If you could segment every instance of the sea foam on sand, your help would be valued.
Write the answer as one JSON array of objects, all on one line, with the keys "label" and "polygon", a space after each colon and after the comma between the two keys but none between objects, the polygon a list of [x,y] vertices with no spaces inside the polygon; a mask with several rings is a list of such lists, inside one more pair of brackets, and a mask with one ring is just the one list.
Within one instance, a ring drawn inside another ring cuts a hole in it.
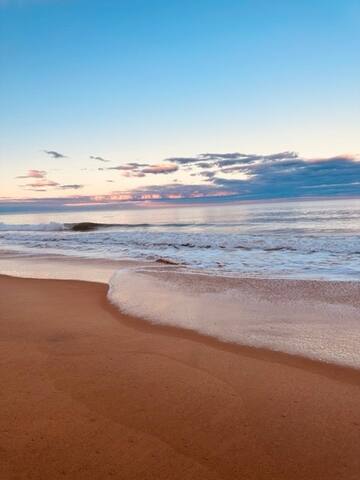
[{"label": "sea foam on sand", "polygon": [[111,302],[124,312],[147,320],[155,324],[167,325],[192,330],[228,342],[270,349],[303,356],[327,362],[356,367],[360,367],[360,310],[356,302],[347,301],[347,297],[354,298],[360,294],[360,284],[353,282],[314,282],[305,281],[240,279],[234,282],[230,279],[212,278],[202,275],[155,273],[130,268],[117,271],[110,279],[108,297]]},{"label": "sea foam on sand", "polygon": [[14,254],[10,252],[2,255],[0,273],[15,276],[37,278],[73,279],[109,283],[108,299],[122,311],[158,324],[188,329],[228,342],[271,349],[347,366],[360,368],[360,282],[232,278],[191,273],[186,273],[186,269],[161,265],[151,267],[135,262],[120,262],[60,257],[42,257]]}]

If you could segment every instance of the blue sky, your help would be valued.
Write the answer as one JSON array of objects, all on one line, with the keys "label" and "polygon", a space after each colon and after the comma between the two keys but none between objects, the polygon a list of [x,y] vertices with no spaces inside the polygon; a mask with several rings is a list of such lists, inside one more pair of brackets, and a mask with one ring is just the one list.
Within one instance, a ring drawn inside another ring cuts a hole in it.
[{"label": "blue sky", "polygon": [[[201,169],[170,161],[175,157],[192,158],[210,152],[264,157],[255,162],[269,165],[269,155],[297,151],[297,158],[311,163],[323,158],[325,170],[317,169],[309,188],[321,195],[359,194],[360,112],[360,2],[356,0],[271,1],[155,0],[0,0],[0,64],[1,196],[4,202],[26,198],[83,198],[84,202],[130,199],[143,191],[146,198],[153,192],[171,191],[173,196],[219,195],[252,196],[258,198],[291,196],[290,177],[295,172],[282,162],[284,158],[273,160],[281,167],[259,173],[259,167],[226,171],[214,165],[207,177]],[[132,163],[144,165],[133,170],[116,168]],[[307,185],[308,174],[303,176],[299,197]],[[275,170],[281,171],[275,191],[273,187]],[[59,152],[65,156],[55,157],[43,150]],[[325,177],[327,183],[324,189],[314,187],[322,184]],[[337,181],[329,177],[329,164]],[[338,189],[329,186],[341,183]],[[105,162],[89,156],[110,160]]]}]

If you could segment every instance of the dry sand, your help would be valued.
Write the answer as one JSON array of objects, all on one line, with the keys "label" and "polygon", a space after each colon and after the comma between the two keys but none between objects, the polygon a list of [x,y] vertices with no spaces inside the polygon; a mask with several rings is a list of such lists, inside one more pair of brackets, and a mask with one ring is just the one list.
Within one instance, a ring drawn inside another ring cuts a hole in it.
[{"label": "dry sand", "polygon": [[223,344],[188,332],[153,326],[121,314],[106,301],[106,285],[75,281],[37,280],[0,277],[0,480],[17,479],[43,480],[68,479],[187,479],[358,480],[360,476],[360,372],[269,352]]}]

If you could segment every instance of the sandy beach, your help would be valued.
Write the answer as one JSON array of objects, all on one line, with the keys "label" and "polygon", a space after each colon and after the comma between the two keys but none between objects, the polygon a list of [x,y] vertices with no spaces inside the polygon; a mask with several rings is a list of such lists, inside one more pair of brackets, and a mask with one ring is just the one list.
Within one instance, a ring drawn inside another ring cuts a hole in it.
[{"label": "sandy beach", "polygon": [[122,314],[107,301],[107,285],[77,281],[23,279],[3,276],[0,280],[0,379],[0,476],[2,480],[19,479],[147,479],[218,479],[357,480],[360,475],[360,371],[319,363],[282,354],[234,346],[174,328],[158,327]]}]

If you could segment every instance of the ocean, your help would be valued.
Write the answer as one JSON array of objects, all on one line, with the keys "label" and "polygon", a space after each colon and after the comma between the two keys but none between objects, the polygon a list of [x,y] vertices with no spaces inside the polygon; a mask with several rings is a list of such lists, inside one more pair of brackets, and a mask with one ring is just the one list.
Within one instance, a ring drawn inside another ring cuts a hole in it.
[{"label": "ocean", "polygon": [[178,207],[48,213],[12,215],[0,215],[0,250],[35,255],[62,255],[73,257],[113,260],[132,259],[147,263],[166,261],[181,265],[188,270],[238,277],[283,278],[337,280],[360,280],[360,200],[356,199],[336,200],[260,203],[231,205]]}]

